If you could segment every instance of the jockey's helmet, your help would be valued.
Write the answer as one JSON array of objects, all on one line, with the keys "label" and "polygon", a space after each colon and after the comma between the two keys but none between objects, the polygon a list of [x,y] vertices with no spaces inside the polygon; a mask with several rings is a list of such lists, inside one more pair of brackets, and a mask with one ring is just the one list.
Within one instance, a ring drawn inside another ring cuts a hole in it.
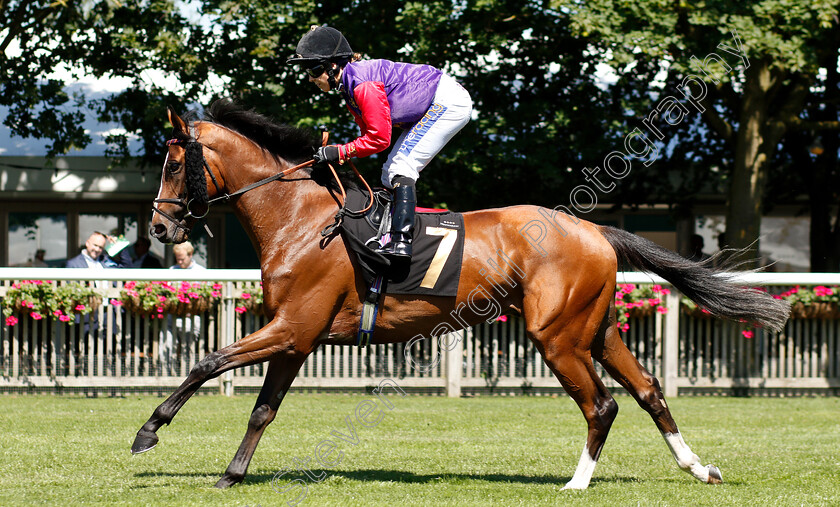
[{"label": "jockey's helmet", "polygon": [[287,59],[287,64],[329,62],[339,62],[343,60],[349,60],[353,55],[353,51],[343,34],[336,29],[323,24],[322,26],[314,26],[302,37],[297,45],[295,55]]}]

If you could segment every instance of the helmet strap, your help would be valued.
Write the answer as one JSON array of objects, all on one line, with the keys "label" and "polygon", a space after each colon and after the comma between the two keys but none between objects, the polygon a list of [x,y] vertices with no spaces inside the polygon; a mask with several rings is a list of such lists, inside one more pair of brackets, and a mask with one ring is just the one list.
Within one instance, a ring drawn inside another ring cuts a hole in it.
[{"label": "helmet strap", "polygon": [[336,70],[331,63],[326,71],[328,76],[328,83],[331,91],[337,89],[338,85],[335,78],[336,74]]}]

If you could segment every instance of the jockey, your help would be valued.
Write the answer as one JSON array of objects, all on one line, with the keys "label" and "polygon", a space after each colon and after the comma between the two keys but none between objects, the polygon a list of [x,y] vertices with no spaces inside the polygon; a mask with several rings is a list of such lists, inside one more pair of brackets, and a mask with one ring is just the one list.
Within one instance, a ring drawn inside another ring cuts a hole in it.
[{"label": "jockey", "polygon": [[394,205],[391,227],[391,242],[376,251],[388,256],[410,258],[416,206],[415,184],[420,172],[454,135],[470,120],[472,101],[467,91],[452,78],[433,66],[394,62],[384,59],[361,61],[361,55],[354,53],[346,39],[338,30],[325,26],[314,26],[301,39],[296,48],[296,54],[286,62],[304,66],[311,82],[324,92],[336,90],[341,94],[361,131],[361,135],[349,143],[318,148],[314,157],[317,162],[335,162],[342,164],[352,157],[365,157],[386,150],[391,144],[392,126],[404,128],[382,168],[382,183],[394,191]]}]

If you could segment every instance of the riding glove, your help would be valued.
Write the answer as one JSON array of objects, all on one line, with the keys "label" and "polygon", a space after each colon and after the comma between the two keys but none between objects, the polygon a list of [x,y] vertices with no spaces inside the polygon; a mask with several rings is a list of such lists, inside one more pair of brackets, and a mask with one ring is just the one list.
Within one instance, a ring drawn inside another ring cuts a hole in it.
[{"label": "riding glove", "polygon": [[336,145],[327,145],[329,146],[320,147],[316,149],[313,157],[316,164],[327,162],[339,162],[341,157],[339,147]]}]

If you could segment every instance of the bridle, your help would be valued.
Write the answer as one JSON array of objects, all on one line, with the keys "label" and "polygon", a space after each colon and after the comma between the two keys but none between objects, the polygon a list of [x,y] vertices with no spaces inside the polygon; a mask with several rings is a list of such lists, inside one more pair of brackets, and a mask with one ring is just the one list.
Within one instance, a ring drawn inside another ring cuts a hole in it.
[{"label": "bridle", "polygon": [[[201,169],[205,176],[204,182],[206,186],[206,175],[209,174],[218,196],[207,201],[204,213],[198,216],[189,208],[195,199],[179,198],[157,198],[153,200],[154,204],[176,204],[187,210],[184,219],[193,218],[200,220],[206,217],[210,210],[211,205],[221,201],[226,202],[249,191],[274,181],[281,180],[299,170],[315,164],[315,160],[311,159],[300,164],[287,168],[280,172],[248,185],[232,193],[225,193],[203,155],[203,145],[195,138],[191,136],[185,138],[174,138],[167,141],[166,146],[178,145],[186,149],[199,149],[201,154]],[[349,210],[346,206],[346,192],[338,175],[332,165],[328,164],[341,192],[342,198],[339,211],[336,215],[334,224],[327,227],[321,232],[321,236],[329,236],[341,225],[344,216],[361,216],[371,208],[374,200],[373,193],[369,185],[356,168],[352,162],[348,162],[355,174],[364,184],[371,198],[367,207],[358,211]],[[187,236],[191,233],[191,228],[184,225],[176,218],[153,205],[152,210],[171,222],[176,228],[184,231]],[[326,146],[328,139],[328,132],[322,131],[322,146]],[[185,163],[185,173],[196,169]],[[205,222],[204,227],[210,237],[214,236]]]}]

